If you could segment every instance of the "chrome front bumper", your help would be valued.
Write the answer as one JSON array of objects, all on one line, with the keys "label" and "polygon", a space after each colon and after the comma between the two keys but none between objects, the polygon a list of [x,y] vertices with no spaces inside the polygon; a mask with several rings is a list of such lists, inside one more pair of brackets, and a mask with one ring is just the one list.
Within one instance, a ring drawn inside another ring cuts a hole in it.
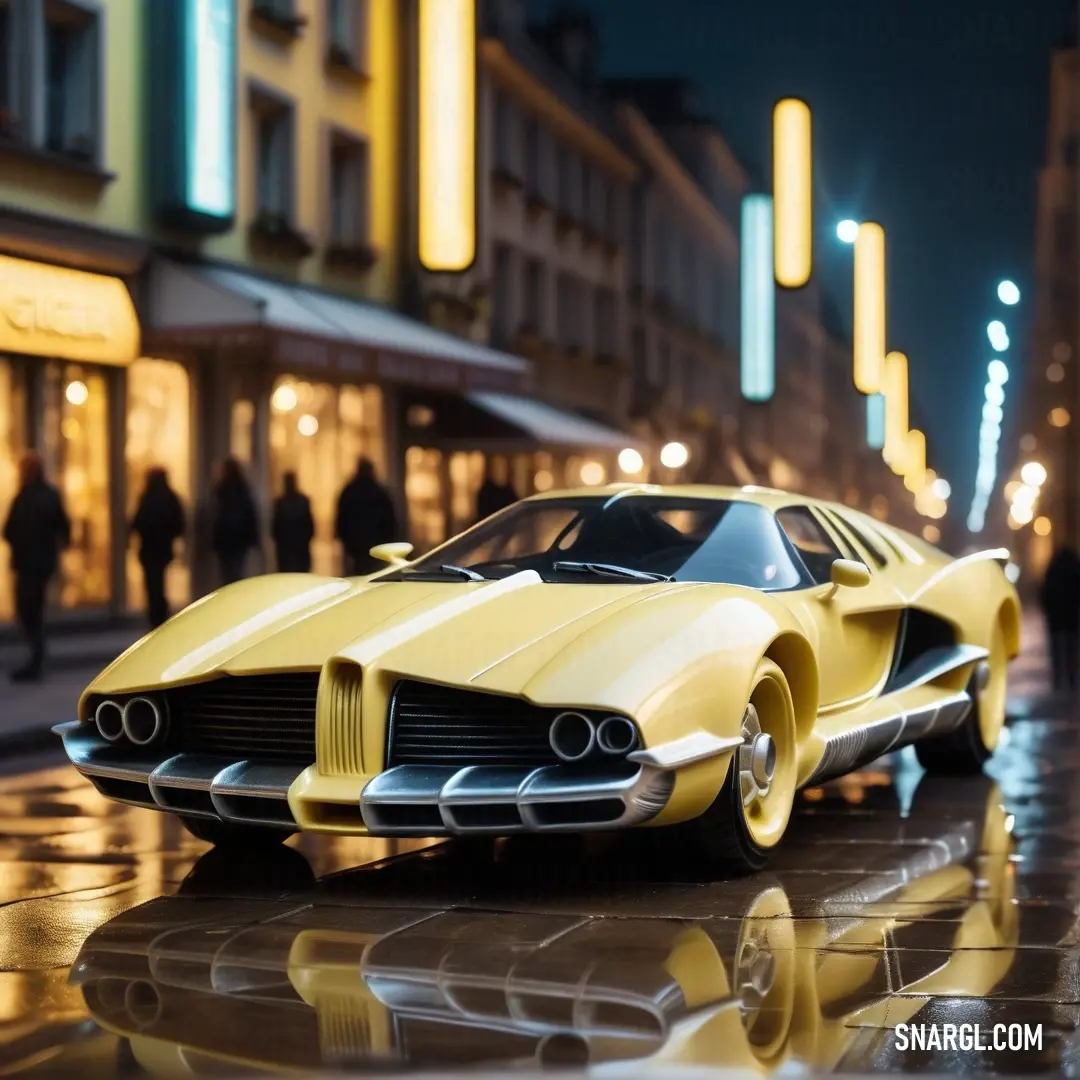
[{"label": "chrome front bumper", "polygon": [[[534,768],[491,766],[402,766],[389,769],[365,784],[359,802],[364,825],[372,835],[424,837],[467,834],[502,835],[521,832],[571,832],[622,828],[647,821],[663,810],[674,788],[675,774],[669,762],[657,765],[649,752],[640,752],[639,759],[590,767],[556,765]],[[124,803],[194,817],[294,830],[299,828],[288,804],[288,789],[311,762],[279,763],[241,761],[200,753],[163,754],[150,748],[120,747],[103,739],[91,723],[71,722],[54,727],[74,767],[105,797]]]},{"label": "chrome front bumper", "polygon": [[665,807],[675,785],[675,772],[643,764],[627,762],[590,768],[555,765],[531,769],[499,766],[395,766],[367,783],[359,799],[363,819],[371,834],[415,836],[478,834],[502,835],[521,832],[570,832],[625,828],[651,819]]},{"label": "chrome front bumper", "polygon": [[151,748],[126,747],[122,750],[102,738],[92,724],[73,721],[52,728],[63,740],[64,748],[75,768],[90,780],[101,794],[116,801],[197,818],[214,819],[237,824],[268,826],[294,831],[298,828],[287,801],[288,788],[310,762],[284,763],[255,762],[199,753],[182,753],[165,756]]}]

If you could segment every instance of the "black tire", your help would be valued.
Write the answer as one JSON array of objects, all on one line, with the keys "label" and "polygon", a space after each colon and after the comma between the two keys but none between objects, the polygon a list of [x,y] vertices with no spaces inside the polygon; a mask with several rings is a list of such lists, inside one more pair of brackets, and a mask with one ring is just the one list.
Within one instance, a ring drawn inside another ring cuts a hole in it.
[{"label": "black tire", "polygon": [[265,848],[278,846],[292,834],[289,830],[267,827],[240,825],[207,818],[200,818],[181,816],[180,821],[190,834],[198,839],[218,847],[228,848],[247,847]]},{"label": "black tire", "polygon": [[982,736],[980,718],[980,698],[974,673],[966,688],[972,700],[972,705],[961,725],[952,731],[942,735],[925,739],[915,743],[915,751],[920,764],[930,773],[946,776],[970,776],[980,774],[986,761],[992,756],[993,749],[986,746]]},{"label": "black tire", "polygon": [[[691,848],[688,853],[709,872],[724,876],[739,876],[757,872],[767,864],[777,841],[765,847],[755,839],[747,819],[740,779],[738,754],[732,759],[722,788],[710,807],[698,818],[674,827],[676,836]],[[772,736],[777,745],[777,769],[774,783],[779,799],[779,812],[773,811],[779,822],[779,835],[786,827],[795,795],[795,723],[794,706],[786,676],[772,660],[763,659],[759,664],[749,702],[759,709],[770,703],[767,695],[763,701],[759,695],[762,690],[772,689],[771,708],[761,714],[761,727]]]},{"label": "black tire", "polygon": [[740,876],[757,872],[767,864],[771,853],[754,842],[745,823],[738,772],[733,763],[720,793],[705,813],[682,827],[686,830],[682,838],[690,845],[693,857],[702,861],[710,871],[722,876]]}]

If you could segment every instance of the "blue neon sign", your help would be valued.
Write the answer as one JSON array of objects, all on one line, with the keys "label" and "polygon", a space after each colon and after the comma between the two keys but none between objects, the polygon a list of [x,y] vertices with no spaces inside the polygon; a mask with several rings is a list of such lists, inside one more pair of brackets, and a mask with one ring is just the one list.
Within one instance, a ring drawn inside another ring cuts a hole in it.
[{"label": "blue neon sign", "polygon": [[774,208],[772,197],[764,194],[751,194],[743,197],[741,219],[741,387],[743,397],[750,401],[765,402],[773,396],[775,385]]},{"label": "blue neon sign", "polygon": [[236,215],[237,6],[234,0],[152,0],[148,19],[151,104],[149,139],[153,196],[156,216],[167,224],[207,233],[226,231],[232,227]]}]

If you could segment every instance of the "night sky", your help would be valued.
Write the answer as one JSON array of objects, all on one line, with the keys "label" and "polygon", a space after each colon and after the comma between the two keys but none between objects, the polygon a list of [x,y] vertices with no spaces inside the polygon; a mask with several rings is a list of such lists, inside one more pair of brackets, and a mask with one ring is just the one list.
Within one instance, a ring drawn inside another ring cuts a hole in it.
[{"label": "night sky", "polygon": [[[701,109],[715,120],[740,158],[769,166],[772,103],[787,94],[804,97],[814,110],[817,229],[814,273],[850,322],[852,249],[836,240],[835,223],[845,217],[880,220],[887,232],[889,285],[888,346],[909,354],[914,416],[927,430],[929,464],[954,484],[951,514],[965,515],[971,500],[986,363],[993,357],[984,330],[990,317],[1005,318],[1013,341],[1010,367],[1022,364],[1026,342],[1025,307],[1031,296],[1036,179],[1044,153],[1050,54],[1075,23],[1076,0],[581,0],[601,28],[604,75],[685,75],[699,84]],[[1016,280],[1025,296],[1019,308],[1005,309],[996,300],[996,283],[1005,275]],[[1003,459],[1008,465],[1017,441],[1007,398]],[[557,5],[537,0],[537,12]]]}]

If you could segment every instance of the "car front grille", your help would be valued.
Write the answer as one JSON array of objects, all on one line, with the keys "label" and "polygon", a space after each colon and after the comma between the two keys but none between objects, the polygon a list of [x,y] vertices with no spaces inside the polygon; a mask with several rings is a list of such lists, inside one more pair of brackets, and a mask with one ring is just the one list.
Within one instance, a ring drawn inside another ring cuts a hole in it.
[{"label": "car front grille", "polygon": [[258,760],[315,761],[315,718],[319,675],[318,671],[252,676],[228,676],[167,692],[171,734],[177,750],[213,753]]},{"label": "car front grille", "polygon": [[549,729],[553,719],[562,710],[538,706],[517,698],[440,686],[404,679],[395,688],[390,709],[390,728],[387,767],[410,764],[539,766],[559,763],[549,742]]}]

